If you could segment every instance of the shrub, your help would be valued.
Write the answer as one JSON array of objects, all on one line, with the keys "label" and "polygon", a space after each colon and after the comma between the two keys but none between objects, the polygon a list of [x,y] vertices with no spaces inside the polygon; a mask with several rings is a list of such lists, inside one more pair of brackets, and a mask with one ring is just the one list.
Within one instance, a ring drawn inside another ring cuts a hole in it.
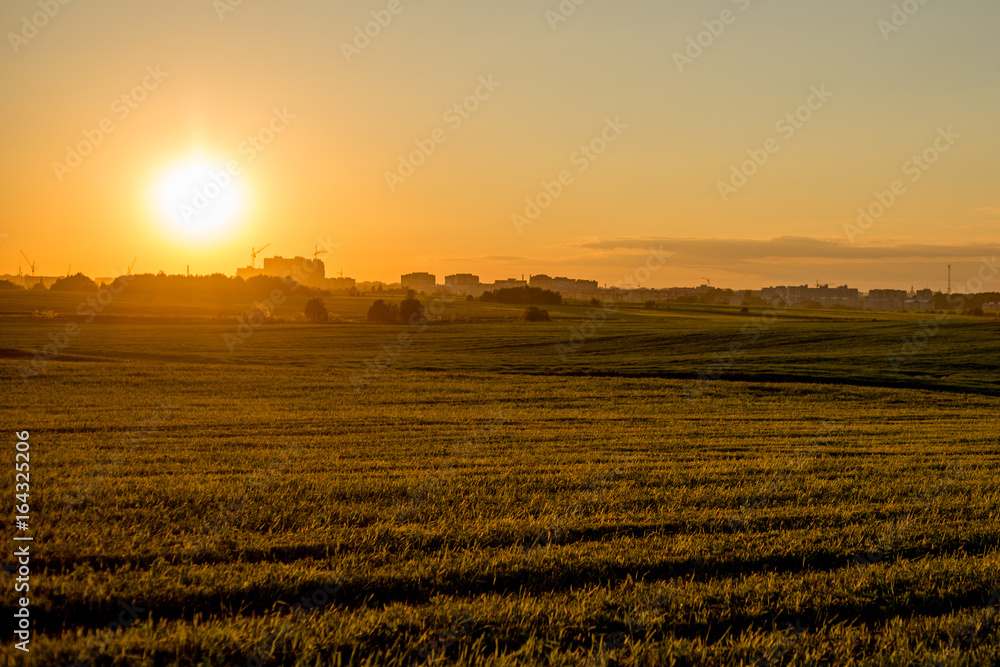
[{"label": "shrub", "polygon": [[562,296],[557,292],[534,287],[502,288],[494,292],[486,292],[480,297],[480,301],[508,304],[562,305]]},{"label": "shrub", "polygon": [[307,303],[305,307],[305,315],[308,321],[314,323],[326,323],[329,319],[329,313],[323,300],[319,298],[312,298]]},{"label": "shrub", "polygon": [[650,300],[646,302],[645,301],[644,307],[648,310],[653,310],[657,309],[657,305],[655,301],[656,300]]},{"label": "shrub", "polygon": [[751,312],[747,306],[743,306],[742,308],[741,306],[740,313],[743,315],[747,315]]},{"label": "shrub", "polygon": [[398,316],[400,321],[405,324],[415,324],[426,320],[424,309],[420,301],[416,299],[416,295],[414,291],[410,290],[407,295],[407,298],[399,305]]},{"label": "shrub", "polygon": [[525,321],[530,322],[550,322],[550,317],[548,311],[540,309],[534,306],[532,306],[525,311],[524,316]]},{"label": "shrub", "polygon": [[99,292],[98,286],[93,280],[81,273],[77,273],[76,275],[58,279],[50,288],[51,291],[88,292]]},{"label": "shrub", "polygon": [[398,321],[399,317],[399,310],[397,306],[393,304],[386,304],[383,300],[379,299],[372,305],[368,311],[367,316],[368,322],[387,323],[394,323]]},{"label": "shrub", "polygon": [[262,303],[255,303],[248,309],[240,314],[240,319],[254,325],[266,324],[273,320],[273,315],[269,307]]},{"label": "shrub", "polygon": [[39,291],[43,291],[47,289],[41,281],[31,287],[31,290]]},{"label": "shrub", "polygon": [[600,300],[596,298],[592,298],[590,301],[590,306],[595,307],[601,307],[602,305],[601,301]]},{"label": "shrub", "polygon": [[21,290],[25,288],[12,282],[7,280],[0,280],[0,290]]}]

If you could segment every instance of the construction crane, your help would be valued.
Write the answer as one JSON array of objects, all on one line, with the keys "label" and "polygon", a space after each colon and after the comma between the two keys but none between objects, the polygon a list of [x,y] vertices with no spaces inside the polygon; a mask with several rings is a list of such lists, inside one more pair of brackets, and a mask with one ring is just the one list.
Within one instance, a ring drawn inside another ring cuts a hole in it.
[{"label": "construction crane", "polygon": [[259,249],[252,248],[252,258],[251,267],[255,266],[256,257],[269,247],[272,244],[268,243]]},{"label": "construction crane", "polygon": [[329,252],[326,250],[320,250],[317,245],[316,247],[315,245],[314,258],[314,259],[318,259],[319,255],[323,254],[327,254]]},{"label": "construction crane", "polygon": [[137,260],[137,256],[133,258],[133,262],[127,267],[127,275],[131,277],[133,269]]},{"label": "construction crane", "polygon": [[31,275],[34,276],[36,269],[36,264],[32,260],[31,261],[23,251],[21,251],[21,254],[28,263],[28,265],[31,271]]},{"label": "construction crane", "polygon": [[708,287],[711,287],[711,279],[706,277],[703,277],[703,280],[705,280]]}]

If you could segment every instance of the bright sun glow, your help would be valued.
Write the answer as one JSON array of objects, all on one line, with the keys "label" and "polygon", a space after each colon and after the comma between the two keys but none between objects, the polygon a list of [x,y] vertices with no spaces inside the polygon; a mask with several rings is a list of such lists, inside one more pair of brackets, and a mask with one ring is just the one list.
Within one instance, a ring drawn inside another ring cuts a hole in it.
[{"label": "bright sun glow", "polygon": [[156,204],[160,214],[175,234],[179,234],[187,240],[207,241],[218,238],[231,228],[243,211],[246,203],[246,196],[238,176],[228,171],[224,164],[202,157],[196,157],[174,165],[165,171],[157,181]]}]

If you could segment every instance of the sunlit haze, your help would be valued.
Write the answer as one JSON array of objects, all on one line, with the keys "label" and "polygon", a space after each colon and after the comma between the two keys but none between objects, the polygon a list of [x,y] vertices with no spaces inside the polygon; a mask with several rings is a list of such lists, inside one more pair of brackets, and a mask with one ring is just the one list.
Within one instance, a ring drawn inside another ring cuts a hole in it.
[{"label": "sunlit haze", "polygon": [[0,65],[6,93],[0,112],[3,128],[0,273],[17,273],[21,250],[37,261],[40,274],[61,275],[69,265],[92,276],[117,275],[137,256],[137,272],[236,273],[264,243],[278,256],[308,255],[326,243],[328,270],[363,280],[398,281],[401,272],[474,273],[489,281],[539,272],[614,283],[643,263],[650,247],[674,254],[650,280],[652,286],[712,284],[736,288],[820,282],[869,287],[945,289],[947,264],[967,273],[996,252],[1000,207],[1000,131],[996,121],[1000,89],[1000,5],[993,0],[914,3],[903,13],[888,0],[842,0],[837,2],[592,0],[577,4],[553,0],[364,2],[183,0],[167,3],[96,0],[61,3],[41,27],[24,24],[41,9],[36,1],[8,0],[0,10],[8,50]]}]

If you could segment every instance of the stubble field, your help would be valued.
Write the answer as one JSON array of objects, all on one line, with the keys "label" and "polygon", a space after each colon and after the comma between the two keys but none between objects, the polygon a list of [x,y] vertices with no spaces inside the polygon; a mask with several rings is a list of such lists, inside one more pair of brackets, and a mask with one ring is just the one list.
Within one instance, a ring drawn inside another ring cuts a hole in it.
[{"label": "stubble field", "polygon": [[[518,309],[462,303],[448,306],[453,321],[416,330],[395,350],[404,328],[357,323],[358,299],[329,304],[343,321],[321,327],[291,322],[261,326],[230,352],[223,337],[237,326],[190,310],[169,313],[122,301],[108,318],[91,321],[33,377],[20,377],[37,350],[74,320],[73,299],[29,305],[24,294],[0,302],[0,371],[5,389],[0,417],[12,462],[0,489],[13,498],[13,431],[31,431],[33,664],[160,665],[494,664],[957,665],[999,661],[1000,509],[996,423],[1000,398],[996,320],[953,317],[929,329],[918,316],[797,311],[772,314],[681,306],[651,312],[561,307],[548,325],[517,322]],[[9,617],[16,604],[12,576],[3,576],[2,612]],[[909,354],[900,351],[920,331],[933,332]],[[7,642],[2,656],[12,665],[26,660]],[[51,320],[28,316],[41,306],[57,313]]]}]

